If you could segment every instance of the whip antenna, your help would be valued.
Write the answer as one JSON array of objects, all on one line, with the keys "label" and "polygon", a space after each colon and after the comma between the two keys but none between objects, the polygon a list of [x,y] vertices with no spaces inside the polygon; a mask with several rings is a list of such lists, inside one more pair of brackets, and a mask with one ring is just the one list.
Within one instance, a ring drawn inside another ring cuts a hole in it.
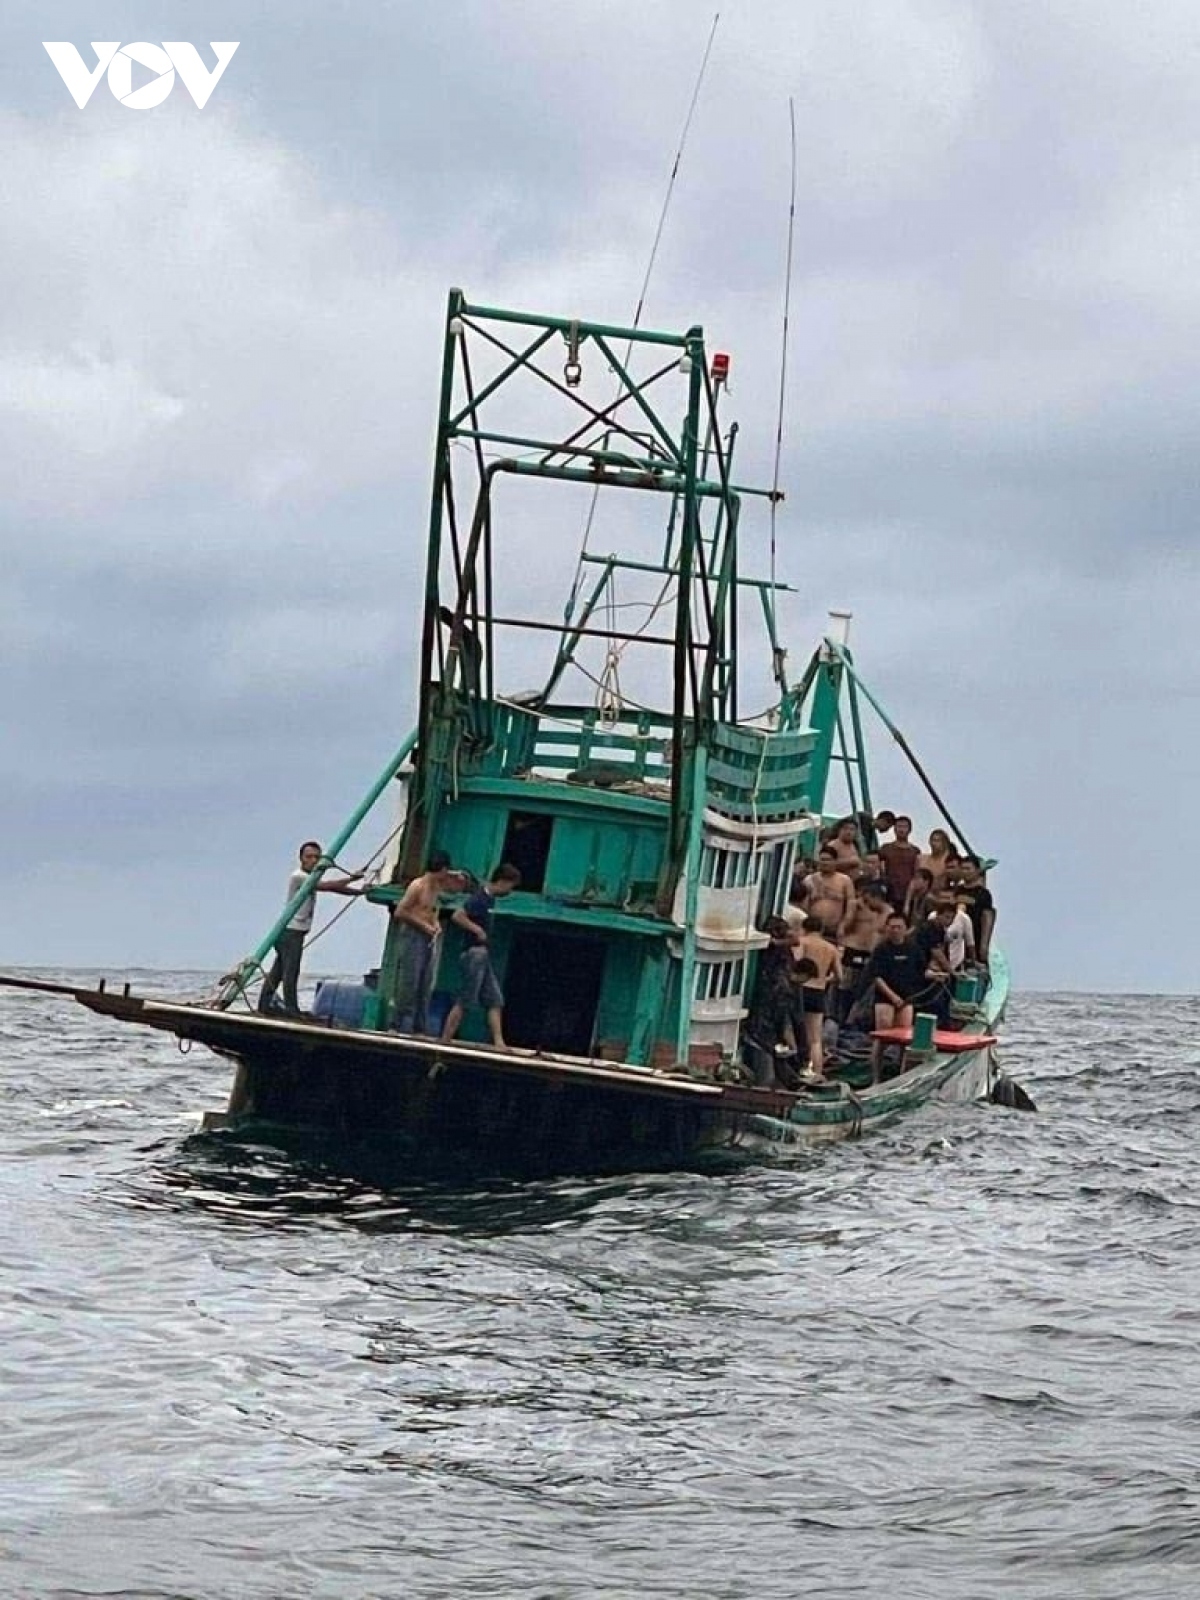
[{"label": "whip antenna", "polygon": [[[706,73],[720,17],[719,10],[714,15],[674,157],[666,190],[633,319],[633,330],[639,329],[647,295],[659,248],[663,235],[690,128]],[[576,573],[564,612],[564,625],[568,624],[573,616],[583,577],[584,559],[587,553],[598,501],[599,483],[593,487],[585,523]],[[632,352],[632,341],[626,347],[624,362],[628,370]],[[622,390],[618,383],[617,398]]]},{"label": "whip antenna", "polygon": [[793,264],[796,182],[796,138],[794,97],[789,97],[790,155],[790,188],[780,360],[778,405],[772,485],[770,496],[770,562],[769,581],[770,631],[772,636],[774,676],[781,690],[786,693],[785,654],[779,645],[776,626],[777,509],[782,496],[779,487],[786,398],[787,363],[790,322],[790,304]]},{"label": "whip antenna", "polygon": [[662,207],[633,321],[634,330],[640,327],[645,301],[668,214],[685,147],[707,68],[720,17],[719,10],[714,16],[673,162]]},{"label": "whip antenna", "polygon": [[773,609],[777,548],[776,525],[777,507],[781,497],[779,486],[786,397],[786,386],[793,256],[796,188],[796,137],[794,99],[789,97],[790,138],[790,189],[781,346],[777,421],[772,486],[770,500],[770,575]]}]

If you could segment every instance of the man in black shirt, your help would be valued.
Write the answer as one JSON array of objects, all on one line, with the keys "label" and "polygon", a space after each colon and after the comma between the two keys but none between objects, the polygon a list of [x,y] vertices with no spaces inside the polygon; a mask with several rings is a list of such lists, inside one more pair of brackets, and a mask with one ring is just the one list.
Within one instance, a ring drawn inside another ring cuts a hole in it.
[{"label": "man in black shirt", "polygon": [[964,906],[972,925],[975,947],[978,960],[986,965],[996,916],[993,897],[983,880],[982,868],[978,858],[973,856],[967,858],[963,867],[963,881],[955,891],[957,900]]},{"label": "man in black shirt", "polygon": [[956,913],[956,904],[952,901],[945,901],[937,906],[933,914],[914,926],[910,937],[921,954],[926,970],[931,969],[940,973],[948,973],[950,969],[946,941],[946,932]]},{"label": "man in black shirt", "polygon": [[[864,986],[873,986],[876,1030],[913,1027],[913,1001],[930,987],[926,972],[928,961],[915,936],[911,940],[904,917],[894,912],[886,921],[883,940],[873,952],[864,974]],[[877,1039],[873,1042],[871,1062],[873,1081],[878,1083],[882,1061],[883,1042]]]}]

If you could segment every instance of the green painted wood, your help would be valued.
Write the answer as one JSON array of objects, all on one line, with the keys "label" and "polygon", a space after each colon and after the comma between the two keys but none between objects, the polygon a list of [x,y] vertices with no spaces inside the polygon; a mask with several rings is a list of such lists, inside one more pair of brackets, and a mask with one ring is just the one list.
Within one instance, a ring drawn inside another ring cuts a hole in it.
[{"label": "green painted wood", "polygon": [[468,796],[485,795],[508,799],[516,810],[567,812],[583,809],[638,814],[650,817],[663,817],[667,811],[665,798],[603,789],[589,785],[547,781],[482,777],[465,780],[460,789],[459,803]]}]

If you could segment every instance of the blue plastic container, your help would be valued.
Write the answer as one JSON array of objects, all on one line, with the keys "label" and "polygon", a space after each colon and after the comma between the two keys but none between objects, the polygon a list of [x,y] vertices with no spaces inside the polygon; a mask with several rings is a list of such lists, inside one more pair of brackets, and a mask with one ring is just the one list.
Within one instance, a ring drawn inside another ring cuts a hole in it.
[{"label": "blue plastic container", "polygon": [[325,980],[318,983],[312,1013],[314,1017],[328,1020],[335,1028],[356,1029],[362,1026],[364,1006],[370,990],[365,983],[345,980]]},{"label": "blue plastic container", "polygon": [[427,1012],[428,1033],[437,1037],[441,1032],[454,1001],[454,995],[445,991],[435,991],[431,997]]}]

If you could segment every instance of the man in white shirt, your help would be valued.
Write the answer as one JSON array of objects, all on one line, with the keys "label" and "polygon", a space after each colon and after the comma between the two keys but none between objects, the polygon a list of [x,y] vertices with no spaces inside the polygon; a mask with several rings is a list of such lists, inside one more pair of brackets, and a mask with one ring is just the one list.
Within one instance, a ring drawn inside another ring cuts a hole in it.
[{"label": "man in white shirt", "polygon": [[[332,892],[345,895],[360,895],[364,890],[352,886],[364,875],[360,872],[348,877],[325,881],[317,880],[310,886],[308,895],[293,914],[275,942],[275,960],[259,994],[258,1011],[267,1013],[277,1010],[274,998],[277,990],[283,986],[283,1011],[294,1016],[300,1014],[297,989],[305,939],[313,924],[316,892]],[[321,860],[322,850],[319,842],[307,841],[299,848],[299,866],[289,877],[285,905],[291,903]]]},{"label": "man in white shirt", "polygon": [[973,925],[962,903],[954,905],[954,917],[945,925],[945,947],[950,970],[957,973],[969,959],[973,964],[976,955]]}]

